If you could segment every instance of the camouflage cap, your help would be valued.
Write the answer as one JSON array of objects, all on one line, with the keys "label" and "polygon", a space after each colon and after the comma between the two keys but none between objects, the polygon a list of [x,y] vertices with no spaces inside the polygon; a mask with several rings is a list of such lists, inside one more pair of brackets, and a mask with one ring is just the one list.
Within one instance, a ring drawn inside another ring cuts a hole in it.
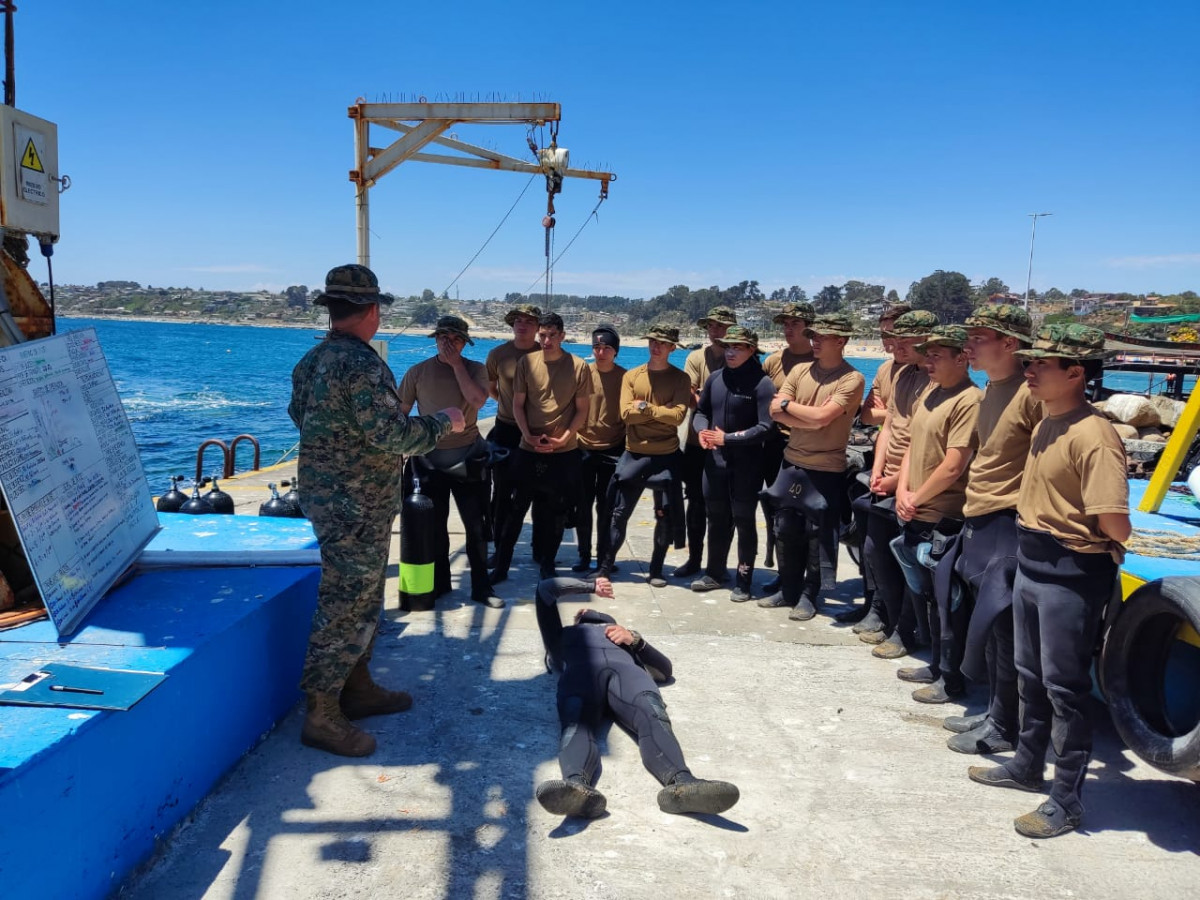
[{"label": "camouflage cap", "polygon": [[1032,341],[1032,324],[1029,314],[1022,307],[1009,304],[986,304],[975,309],[965,321],[965,326],[969,328],[987,328],[1009,337],[1028,343]]},{"label": "camouflage cap", "polygon": [[790,302],[785,304],[781,312],[775,315],[772,321],[777,324],[782,324],[785,319],[790,318],[796,318],[801,319],[809,323],[813,322],[816,317],[815,307],[810,303],[806,302]]},{"label": "camouflage cap", "polygon": [[717,306],[710,309],[707,315],[697,320],[697,325],[701,327],[707,327],[710,323],[721,324],[729,326],[737,324],[737,319],[735,311],[729,307],[725,306]]},{"label": "camouflage cap", "polygon": [[377,277],[368,267],[356,264],[348,264],[335,267],[327,273],[324,290],[313,302],[318,305],[328,305],[329,300],[344,301],[360,305],[379,304],[391,304],[394,299],[391,295],[380,292]]},{"label": "camouflage cap", "polygon": [[1058,357],[1081,362],[1086,360],[1103,358],[1105,338],[1103,331],[1092,327],[1078,324],[1050,324],[1039,327],[1033,338],[1032,347],[1015,352],[1016,357],[1027,359]]},{"label": "camouflage cap", "polygon": [[512,326],[518,316],[526,316],[535,319],[540,319],[542,312],[538,306],[531,304],[518,304],[508,311],[505,316],[504,320],[507,325]]},{"label": "camouflage cap", "polygon": [[926,340],[915,347],[918,352],[924,354],[929,348],[937,346],[946,347],[961,352],[964,348],[968,338],[967,330],[961,325],[938,325],[933,328]]},{"label": "camouflage cap", "polygon": [[678,328],[659,323],[655,323],[650,326],[642,337],[645,339],[674,344],[676,347],[679,343],[679,332]]},{"label": "camouflage cap", "polygon": [[904,314],[912,311],[912,307],[906,303],[897,303],[886,306],[879,317],[879,321],[894,320]]},{"label": "camouflage cap", "polygon": [[934,313],[926,310],[913,310],[903,314],[894,322],[891,330],[886,330],[882,332],[884,336],[896,338],[925,337],[931,333],[933,328],[939,325],[940,321]]},{"label": "camouflage cap", "polygon": [[816,315],[806,333],[837,337],[852,337],[854,332],[854,324],[851,316],[845,313],[836,312]]},{"label": "camouflage cap", "polygon": [[734,325],[729,328],[724,337],[717,341],[720,345],[743,345],[751,347],[756,352],[758,352],[758,336],[756,332],[743,326],[738,325]]},{"label": "camouflage cap", "polygon": [[469,344],[474,345],[474,341],[470,338],[468,323],[460,317],[452,315],[444,315],[437,320],[434,331],[428,336],[432,338],[440,334],[449,334],[461,337]]}]

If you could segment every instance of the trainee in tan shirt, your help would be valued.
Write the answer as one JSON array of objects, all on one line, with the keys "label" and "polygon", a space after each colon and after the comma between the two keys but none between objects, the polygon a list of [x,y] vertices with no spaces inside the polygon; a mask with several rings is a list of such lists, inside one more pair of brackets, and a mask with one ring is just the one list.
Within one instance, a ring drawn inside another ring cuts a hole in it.
[{"label": "trainee in tan shirt", "polygon": [[[645,364],[628,371],[622,381],[620,409],[626,428],[626,450],[635,453],[653,455],[669,454],[679,449],[678,428],[686,416],[691,396],[691,384],[688,376],[673,365],[664,370],[652,371]],[[631,405],[644,400],[648,405],[644,412],[631,411]]]},{"label": "trainee in tan shirt", "polygon": [[[945,460],[949,449],[974,449],[977,445],[976,429],[982,392],[968,378],[949,389],[932,382],[919,397],[911,417],[911,438],[908,468],[908,490],[916,492]],[[968,470],[965,466],[963,471],[951,485],[916,508],[914,519],[925,522],[936,522],[944,518],[962,519]]]},{"label": "trainee in tan shirt", "polygon": [[965,517],[972,518],[1004,510],[1015,510],[1034,426],[1043,418],[1042,404],[1031,396],[1023,374],[1019,373],[1006,380],[988,383],[980,404],[977,429],[978,446],[970,466],[963,513]]},{"label": "trainee in tan shirt", "polygon": [[892,387],[892,394],[888,402],[888,423],[890,438],[885,453],[883,476],[890,477],[898,472],[910,442],[910,420],[918,398],[928,385],[929,378],[921,365],[905,365],[895,376]]},{"label": "trainee in tan shirt", "polygon": [[528,354],[540,352],[540,347],[536,344],[525,350],[519,349],[511,340],[492,349],[486,358],[485,364],[489,381],[497,383],[497,420],[509,424],[516,424],[512,411],[513,381],[515,375],[517,363]]},{"label": "trainee in tan shirt", "polygon": [[594,363],[589,365],[592,382],[591,403],[587,420],[578,435],[578,444],[586,449],[605,449],[624,443],[626,429],[620,414],[621,386],[626,370],[617,364],[608,372],[599,372]]},{"label": "trainee in tan shirt", "polygon": [[[593,387],[589,367],[581,358],[565,352],[559,359],[549,363],[541,353],[527,355],[519,360],[513,382],[513,394],[525,394],[524,411],[529,432],[536,437],[542,435],[557,436],[566,431],[576,415],[577,402],[589,403]],[[578,435],[573,435],[568,442],[553,452],[560,453],[576,449],[578,445]],[[524,450],[534,450],[523,438],[520,445]]]},{"label": "trainee in tan shirt", "polygon": [[846,448],[855,416],[862,400],[865,383],[865,377],[844,360],[841,365],[831,370],[822,369],[817,362],[799,365],[791,370],[780,391],[783,396],[803,406],[822,407],[832,400],[842,407],[842,413],[827,426],[819,429],[791,428],[788,443],[784,450],[784,458],[794,465],[817,471],[844,472],[846,467]]}]

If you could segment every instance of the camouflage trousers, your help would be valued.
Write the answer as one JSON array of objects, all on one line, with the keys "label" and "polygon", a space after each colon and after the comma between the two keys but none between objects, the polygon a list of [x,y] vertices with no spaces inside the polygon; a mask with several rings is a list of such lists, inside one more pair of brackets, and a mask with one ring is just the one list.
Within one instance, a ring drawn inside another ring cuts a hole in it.
[{"label": "camouflage trousers", "polygon": [[305,692],[339,692],[358,660],[368,661],[382,610],[392,521],[392,515],[375,515],[369,521],[349,523],[313,516],[312,523],[320,547],[322,566],[318,595],[300,687]]}]

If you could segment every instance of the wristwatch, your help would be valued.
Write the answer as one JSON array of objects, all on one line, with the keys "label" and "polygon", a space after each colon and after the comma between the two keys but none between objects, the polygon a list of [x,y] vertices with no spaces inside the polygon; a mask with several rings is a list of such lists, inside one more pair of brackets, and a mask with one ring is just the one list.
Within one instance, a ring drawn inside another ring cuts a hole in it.
[{"label": "wristwatch", "polygon": [[790,399],[783,399],[780,403],[780,410],[786,413],[789,403],[791,402]]},{"label": "wristwatch", "polygon": [[642,399],[637,405],[637,411],[644,413],[648,407],[648,402]]}]

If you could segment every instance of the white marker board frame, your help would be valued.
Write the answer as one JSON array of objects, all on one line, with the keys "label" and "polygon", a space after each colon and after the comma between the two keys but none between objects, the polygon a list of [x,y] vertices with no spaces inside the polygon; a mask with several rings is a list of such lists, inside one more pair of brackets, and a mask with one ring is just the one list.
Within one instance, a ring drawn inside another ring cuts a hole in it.
[{"label": "white marker board frame", "polygon": [[60,637],[72,633],[160,529],[133,434],[94,329],[87,328],[0,349],[0,486],[42,598]]}]

